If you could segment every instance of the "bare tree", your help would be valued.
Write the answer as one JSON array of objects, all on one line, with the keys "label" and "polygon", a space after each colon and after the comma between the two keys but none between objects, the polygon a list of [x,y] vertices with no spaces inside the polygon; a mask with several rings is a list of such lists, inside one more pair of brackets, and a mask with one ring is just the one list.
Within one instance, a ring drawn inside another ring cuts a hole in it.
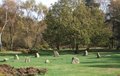
[{"label": "bare tree", "polygon": [[8,20],[8,12],[6,10],[5,17],[5,21],[3,26],[0,32],[0,52],[2,49],[2,35],[5,28],[7,24]]}]

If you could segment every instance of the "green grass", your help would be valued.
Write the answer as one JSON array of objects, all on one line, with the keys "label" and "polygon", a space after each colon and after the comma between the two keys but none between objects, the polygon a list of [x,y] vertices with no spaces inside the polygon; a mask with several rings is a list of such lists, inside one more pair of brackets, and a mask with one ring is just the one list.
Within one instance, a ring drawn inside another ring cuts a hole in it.
[{"label": "green grass", "polygon": [[[82,56],[82,53],[77,55],[75,55],[70,52],[65,53],[63,52],[59,53],[62,55],[59,57],[53,57],[51,52],[41,52],[41,56],[40,58],[36,58],[32,55],[19,54],[20,60],[14,60],[14,54],[0,54],[0,60],[4,58],[10,58],[10,60],[6,62],[0,62],[0,64],[10,64],[12,66],[17,67],[15,68],[22,67],[27,67],[31,66],[39,68],[48,68],[48,71],[46,75],[44,76],[116,76],[120,75],[120,53],[109,53],[111,52],[107,53],[100,53],[102,56],[102,58],[97,59],[96,57],[96,53],[92,52],[91,54],[90,52],[88,56]],[[71,60],[73,56],[77,56],[80,60],[80,64],[71,64]],[[31,62],[29,63],[25,63],[24,60],[25,57],[29,57],[31,58]],[[50,61],[50,63],[49,64],[45,64],[45,59],[49,59]]]}]

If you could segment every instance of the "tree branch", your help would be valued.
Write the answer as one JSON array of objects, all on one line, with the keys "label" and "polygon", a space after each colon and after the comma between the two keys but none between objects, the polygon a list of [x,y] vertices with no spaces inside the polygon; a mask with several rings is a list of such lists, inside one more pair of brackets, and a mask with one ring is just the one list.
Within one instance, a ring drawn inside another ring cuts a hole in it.
[{"label": "tree branch", "polygon": [[7,26],[8,19],[7,21],[8,15],[7,11],[6,10],[6,14],[5,23],[3,27],[2,26],[1,34],[5,28],[6,24]]}]

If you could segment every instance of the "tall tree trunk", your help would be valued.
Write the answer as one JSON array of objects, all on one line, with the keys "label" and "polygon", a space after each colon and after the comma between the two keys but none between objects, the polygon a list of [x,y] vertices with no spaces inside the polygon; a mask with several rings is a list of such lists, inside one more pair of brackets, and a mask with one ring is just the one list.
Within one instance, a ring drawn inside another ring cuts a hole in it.
[{"label": "tall tree trunk", "polygon": [[36,46],[38,39],[38,35],[36,35],[35,40],[31,48],[32,49]]},{"label": "tall tree trunk", "polygon": [[79,49],[79,44],[78,43],[74,44],[77,46],[75,46],[76,50],[75,48],[75,54],[78,54],[79,52],[78,53]]},{"label": "tall tree trunk", "polygon": [[57,50],[60,50],[60,43],[58,41],[56,45]]},{"label": "tall tree trunk", "polygon": [[35,40],[31,48],[32,49],[36,46],[38,39],[39,34],[39,30],[40,26],[38,27],[37,28],[36,32],[37,34],[35,36]]},{"label": "tall tree trunk", "polygon": [[74,39],[71,39],[70,43],[71,41],[70,48],[73,50],[75,50],[75,43]]},{"label": "tall tree trunk", "polygon": [[9,27],[10,31],[10,41],[9,45],[10,45],[9,49],[12,50],[13,50],[13,27],[11,26]]},{"label": "tall tree trunk", "polygon": [[14,29],[15,25],[14,27],[15,23],[15,20],[17,11],[16,13],[15,11],[15,13],[12,19],[11,20],[10,34],[10,50],[13,50],[14,43],[13,45],[14,41],[14,33],[15,33]]},{"label": "tall tree trunk", "polygon": [[75,45],[73,44],[71,44],[71,49],[74,50],[75,50]]},{"label": "tall tree trunk", "polygon": [[112,43],[111,44],[112,48],[114,48],[114,39],[112,39]]},{"label": "tall tree trunk", "polygon": [[2,49],[2,31],[0,34],[0,52]]},{"label": "tall tree trunk", "polygon": [[79,47],[79,43],[78,45],[76,38],[74,39],[75,47],[75,54],[78,54]]},{"label": "tall tree trunk", "polygon": [[31,49],[29,47],[29,36],[28,38],[29,34],[28,36],[29,32],[29,26],[27,24],[26,31],[27,43],[26,42],[27,46],[26,44],[27,49]]},{"label": "tall tree trunk", "polygon": [[13,50],[13,37],[11,37],[10,42],[10,50]]}]

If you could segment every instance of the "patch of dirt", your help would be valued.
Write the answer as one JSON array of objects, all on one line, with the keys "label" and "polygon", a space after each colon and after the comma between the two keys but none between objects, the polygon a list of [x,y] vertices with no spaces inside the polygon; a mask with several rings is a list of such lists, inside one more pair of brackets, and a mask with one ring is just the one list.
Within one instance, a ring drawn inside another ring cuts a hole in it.
[{"label": "patch of dirt", "polygon": [[0,73],[1,73],[5,76],[34,76],[38,74],[40,75],[44,75],[47,71],[47,69],[46,68],[40,69],[32,67],[24,68],[17,68],[17,69],[13,67],[11,67],[11,66],[6,64],[2,64],[1,66],[0,64]]}]

